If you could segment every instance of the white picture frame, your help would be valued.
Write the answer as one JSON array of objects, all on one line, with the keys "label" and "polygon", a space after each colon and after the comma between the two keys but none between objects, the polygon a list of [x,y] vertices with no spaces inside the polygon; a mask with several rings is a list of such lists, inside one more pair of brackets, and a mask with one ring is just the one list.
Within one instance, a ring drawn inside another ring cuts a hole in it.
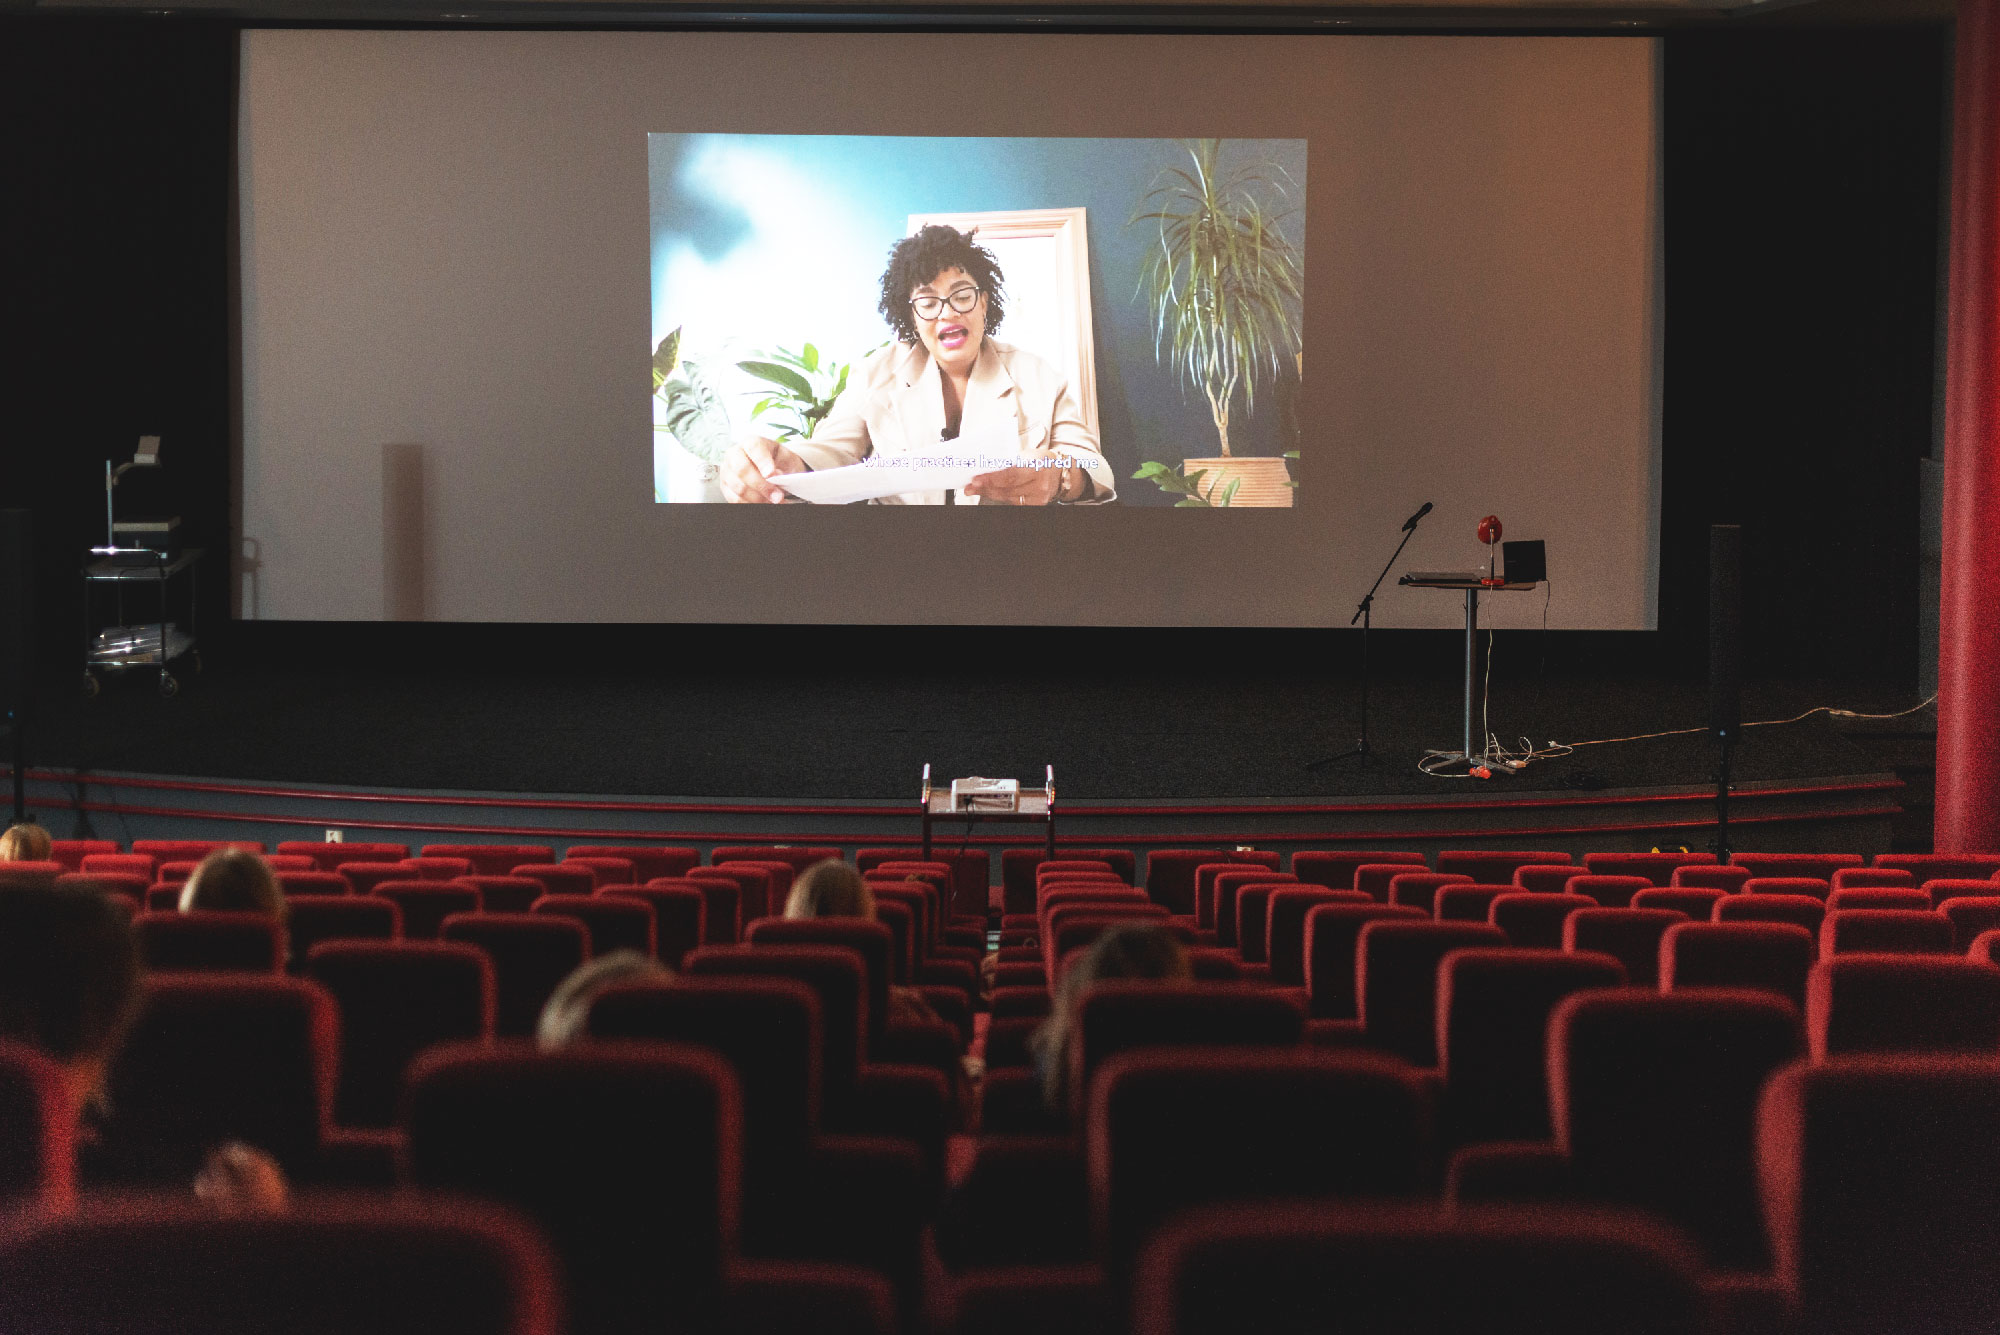
[{"label": "white picture frame", "polygon": [[1085,208],[909,214],[907,231],[912,234],[925,225],[946,224],[972,236],[994,253],[1003,274],[1007,313],[999,338],[1041,356],[1066,372],[1081,405],[1086,428],[1100,441]]}]

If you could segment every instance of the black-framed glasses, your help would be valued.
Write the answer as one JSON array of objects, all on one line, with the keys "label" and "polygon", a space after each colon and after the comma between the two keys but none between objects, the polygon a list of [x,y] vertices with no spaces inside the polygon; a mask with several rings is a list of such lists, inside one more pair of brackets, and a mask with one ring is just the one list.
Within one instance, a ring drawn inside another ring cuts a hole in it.
[{"label": "black-framed glasses", "polygon": [[975,308],[982,294],[980,289],[974,285],[955,289],[944,298],[928,294],[915,298],[909,303],[917,316],[927,321],[938,318],[947,305],[957,314],[968,314]]}]

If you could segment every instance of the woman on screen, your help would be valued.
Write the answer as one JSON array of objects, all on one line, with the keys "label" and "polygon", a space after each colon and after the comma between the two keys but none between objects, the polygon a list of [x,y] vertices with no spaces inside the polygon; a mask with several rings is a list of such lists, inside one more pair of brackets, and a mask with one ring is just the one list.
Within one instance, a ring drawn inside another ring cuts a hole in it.
[{"label": "woman on screen", "polygon": [[880,308],[897,341],[866,359],[813,437],[785,444],[757,435],[733,447],[722,464],[720,484],[727,499],[739,502],[780,502],[787,494],[770,479],[778,475],[852,465],[872,456],[898,456],[940,450],[1023,457],[1023,461],[976,475],[956,498],[943,491],[906,493],[886,498],[884,503],[919,504],[965,503],[1028,505],[1101,503],[1115,498],[1113,479],[1066,376],[1036,355],[991,338],[1003,316],[1002,273],[990,252],[950,226],[929,225],[896,243],[881,281]]}]

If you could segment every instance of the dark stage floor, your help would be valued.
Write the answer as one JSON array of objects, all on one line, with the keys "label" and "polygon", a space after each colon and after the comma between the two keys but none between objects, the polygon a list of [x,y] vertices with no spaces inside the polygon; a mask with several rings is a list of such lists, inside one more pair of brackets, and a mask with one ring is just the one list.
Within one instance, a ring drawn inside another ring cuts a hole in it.
[{"label": "dark stage floor", "polygon": [[[28,752],[31,766],[395,788],[760,799],[899,799],[913,796],[923,762],[942,778],[971,772],[1034,779],[1052,762],[1065,797],[1096,800],[1297,799],[1465,793],[1467,780],[1427,777],[1415,765],[1425,748],[1455,746],[1461,732],[1461,680],[1447,670],[1383,672],[1374,683],[1373,735],[1383,763],[1308,770],[1308,762],[1354,744],[1359,696],[1352,673],[1269,667],[1235,674],[1107,662],[946,674],[920,663],[851,661],[834,674],[809,674],[774,664],[704,667],[697,651],[670,670],[648,657],[553,669],[415,661],[405,666],[218,663],[188,681],[179,699],[160,700],[140,673],[115,681],[95,700],[51,691],[33,717]],[[1703,725],[1707,699],[1698,681],[1627,673],[1592,674],[1584,662],[1542,672],[1522,653],[1493,679],[1490,725],[1504,741],[1571,742]],[[1715,752],[1703,734],[1589,747],[1479,787],[1520,791],[1698,785],[1712,781]],[[1736,758],[1739,780],[1788,780],[1880,772],[1884,766],[1820,716],[1804,723],[1749,730]],[[1784,717],[1823,703],[1879,712],[1908,707],[1918,697],[1892,688],[1766,681],[1747,689],[1745,718]]]}]

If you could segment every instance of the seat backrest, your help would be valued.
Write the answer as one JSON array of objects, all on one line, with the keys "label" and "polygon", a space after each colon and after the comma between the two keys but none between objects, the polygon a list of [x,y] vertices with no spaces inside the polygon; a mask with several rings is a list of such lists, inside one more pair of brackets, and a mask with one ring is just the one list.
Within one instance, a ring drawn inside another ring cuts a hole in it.
[{"label": "seat backrest", "polygon": [[1748,867],[1725,865],[1697,865],[1678,866],[1672,873],[1669,885],[1719,889],[1731,894],[1740,893],[1744,884],[1752,877]]},{"label": "seat backrest", "polygon": [[1877,854],[1872,865],[1877,868],[1909,871],[1918,883],[1937,878],[1989,879],[2000,874],[2000,853],[1978,854]]},{"label": "seat backrest", "polygon": [[1939,906],[1956,897],[1986,897],[1996,893],[1996,882],[1992,880],[1940,878],[1925,881],[1920,888],[1924,891],[1933,906]]},{"label": "seat backrest", "polygon": [[1108,930],[1124,923],[1144,923],[1160,927],[1182,938],[1184,944],[1191,944],[1192,933],[1182,924],[1172,924],[1161,906],[1149,903],[1142,905],[1116,905],[1088,904],[1063,906],[1045,915],[1042,939],[1043,967],[1051,986],[1055,985],[1072,953],[1094,942]]},{"label": "seat backrest", "polygon": [[1863,868],[1844,867],[1835,870],[1830,879],[1831,888],[1836,893],[1845,889],[1878,888],[1918,888],[1919,880],[1911,871],[1900,868],[1876,867]]},{"label": "seat backrest", "polygon": [[772,977],[797,979],[812,988],[818,1000],[823,1045],[820,1066],[826,1102],[836,1104],[851,1088],[867,1052],[868,998],[866,965],[858,951],[845,946],[767,944],[756,946],[705,947],[689,953],[682,964],[685,977]]},{"label": "seat backrest", "polygon": [[1601,908],[1629,908],[1635,895],[1653,887],[1649,878],[1642,876],[1587,874],[1571,878],[1565,884],[1565,892],[1594,899]]},{"label": "seat backrest", "polygon": [[1591,874],[1646,876],[1657,887],[1670,886],[1675,869],[1685,866],[1715,865],[1717,861],[1716,855],[1708,852],[1599,852],[1584,855],[1583,864]]},{"label": "seat backrest", "polygon": [[265,913],[202,910],[186,913],[170,910],[142,912],[133,919],[133,928],[142,963],[152,972],[214,971],[276,972],[284,965],[283,932],[277,919]]},{"label": "seat backrest", "polygon": [[1830,881],[1825,878],[1801,876],[1753,876],[1742,884],[1740,894],[1770,894],[1806,896],[1824,901],[1830,893],[1831,888]]},{"label": "seat backrest", "polygon": [[626,859],[633,864],[638,881],[642,883],[653,878],[678,876],[701,861],[699,850],[693,847],[609,844],[575,844],[566,849],[565,858],[613,857]]},{"label": "seat backrest", "polygon": [[1754,878],[1775,877],[1789,877],[1829,879],[1835,870],[1845,867],[1861,867],[1867,861],[1859,854],[1775,853],[1740,852],[1732,853],[1730,864],[1748,868]]},{"label": "seat backrest", "polygon": [[1155,902],[1167,907],[1170,913],[1185,915],[1195,912],[1196,869],[1206,863],[1239,863],[1245,866],[1263,866],[1274,871],[1279,863],[1277,853],[1269,851],[1240,852],[1210,849],[1158,849],[1147,853],[1144,887]]},{"label": "seat backrest", "polygon": [[1434,1067],[1437,1061],[1436,999],[1438,966],[1446,954],[1458,948],[1508,945],[1503,932],[1488,923],[1376,920],[1363,924],[1357,943],[1356,985],[1359,1015],[1370,1046],[1400,1057],[1420,1067]]},{"label": "seat backrest", "polygon": [[369,893],[395,902],[400,910],[404,937],[411,940],[437,940],[444,919],[455,914],[479,912],[481,905],[480,892],[471,886],[452,881],[410,879],[381,881]]},{"label": "seat backrest", "polygon": [[801,1172],[810,1141],[820,1125],[822,1036],[817,995],[809,984],[795,978],[721,975],[621,984],[606,988],[591,1004],[587,1027],[592,1038],[667,1041],[704,1048],[718,1054],[735,1072],[743,1097],[746,1190],[757,1196],[777,1198],[785,1175]]},{"label": "seat backrest", "polygon": [[1077,1022],[1079,1040],[1070,1048],[1074,1060],[1069,1087],[1081,1098],[1099,1066],[1113,1056],[1139,1048],[1159,1046],[1291,1047],[1302,1041],[1304,1014],[1287,999],[1269,989],[1241,983],[1171,983],[1113,980],[1097,984],[1082,998]]},{"label": "seat backrest", "polygon": [[917,930],[915,916],[910,906],[887,894],[875,896],[875,920],[889,930],[891,938],[890,962],[891,970],[890,981],[893,986],[907,986],[911,984],[917,961]]},{"label": "seat backrest", "polygon": [[400,863],[412,879],[449,880],[474,874],[475,868],[469,859],[445,856],[426,856],[404,858]]},{"label": "seat backrest", "polygon": [[393,902],[373,896],[333,895],[296,895],[287,898],[287,927],[293,971],[301,969],[313,946],[325,941],[342,940],[392,941],[401,937],[400,910]]},{"label": "seat backrest", "polygon": [[1758,1215],[1755,1145],[1756,1102],[1766,1078],[1802,1053],[1804,1043],[1798,1011],[1789,1002],[1763,991],[1695,990],[1664,994],[1634,988],[1577,993],[1559,1003],[1549,1023],[1549,1082],[1556,1143],[1567,1153],[1572,1184],[1585,1198],[1655,1211],[1690,1232],[1718,1268],[1764,1270],[1770,1259]]},{"label": "seat backrest", "polygon": [[1673,1231],[1630,1214],[1572,1209],[1477,1207],[1442,1213],[1429,1204],[1276,1203],[1210,1207],[1165,1228],[1145,1253],[1136,1275],[1134,1329],[1176,1335],[1308,1335],[1312,1332],[1500,1331],[1556,1335],[1693,1335],[1711,1328],[1700,1262]]},{"label": "seat backrest", "polygon": [[1758,895],[1736,894],[1717,901],[1713,908],[1713,922],[1786,922],[1802,927],[1809,931],[1816,942],[1825,914],[1825,905],[1821,900],[1805,895]]},{"label": "seat backrest", "polygon": [[648,882],[648,888],[691,889],[698,891],[704,899],[704,944],[715,945],[735,944],[740,940],[745,920],[742,915],[740,886],[734,881],[705,874],[705,869],[695,869],[683,878],[659,878]]},{"label": "seat backrest", "polygon": [[[1939,908],[1953,927],[1954,949],[1962,953],[1970,949],[1973,941],[1986,932],[2000,928],[2000,894],[1989,896],[1963,896],[1946,900]],[[2000,885],[1995,885],[1996,891],[2000,891]]]},{"label": "seat backrest", "polygon": [[837,846],[759,845],[719,845],[711,850],[710,865],[720,865],[732,862],[764,863],[770,862],[780,863],[798,872],[822,860],[838,860],[842,854]]},{"label": "seat backrest", "polygon": [[1365,893],[1349,889],[1329,889],[1315,884],[1282,886],[1271,893],[1266,906],[1266,950],[1273,983],[1285,986],[1303,986],[1306,980],[1305,961],[1305,922],[1310,909],[1322,904],[1344,903],[1366,905],[1373,903]]},{"label": "seat backrest", "polygon": [[1794,923],[1744,921],[1740,922],[1688,922],[1671,925],[1661,939],[1658,985],[1663,992],[1695,987],[1721,987],[1764,990],[1782,996],[1804,1011],[1807,978],[1817,954],[1813,933]]},{"label": "seat backrest", "polygon": [[494,1032],[504,1038],[534,1035],[542,1009],[558,985],[591,956],[585,924],[573,918],[526,914],[479,913],[454,915],[443,921],[441,939],[476,946],[485,953],[493,972],[495,992]]},{"label": "seat backrest", "polygon": [[1157,1047],[1119,1054],[1097,1070],[1086,1101],[1086,1160],[1099,1254],[1121,1275],[1144,1240],[1173,1214],[1211,1202],[1338,1196],[1377,1198],[1414,1194],[1425,1184],[1434,1156],[1432,1102],[1427,1084],[1411,1069],[1374,1054],[1319,1051]]},{"label": "seat backrest", "polygon": [[794,869],[784,862],[745,859],[690,870],[688,876],[725,877],[737,884],[742,906],[741,912],[745,923],[764,916],[782,915],[786,907]]},{"label": "seat backrest", "polygon": [[[576,1335],[704,1325],[714,1319],[725,1260],[735,1251],[739,1182],[741,1106],[736,1078],[724,1060],[703,1049],[667,1043],[585,1045],[554,1052],[533,1052],[525,1044],[448,1046],[427,1051],[412,1070],[402,1112],[408,1177],[415,1185],[495,1200],[526,1213],[552,1245],[564,1272],[566,1303]],[[631,1208],[607,1208],[629,1191]]]},{"label": "seat backrest", "polygon": [[1635,893],[1631,901],[1630,907],[1674,910],[1684,914],[1693,921],[1706,922],[1711,921],[1714,903],[1727,896],[1725,892],[1711,888],[1689,887],[1656,887]]},{"label": "seat backrest", "polygon": [[1657,987],[1660,940],[1671,925],[1689,920],[1688,915],[1673,909],[1620,908],[1581,909],[1564,920],[1564,950],[1596,951],[1612,955],[1625,966],[1629,982],[1636,986],[1650,988]]},{"label": "seat backrest", "polygon": [[706,902],[700,889],[635,886],[610,886],[597,892],[603,898],[641,901],[651,907],[654,917],[656,955],[664,964],[677,968],[683,955],[704,943]]},{"label": "seat backrest", "polygon": [[1569,915],[1579,910],[1599,907],[1596,901],[1580,895],[1524,891],[1496,897],[1489,905],[1487,921],[1502,930],[1512,946],[1541,949],[1561,949],[1563,939],[1564,923]]},{"label": "seat backrest", "polygon": [[1562,999],[1583,989],[1620,987],[1627,981],[1623,966],[1610,955],[1510,947],[1458,949],[1444,956],[1438,970],[1437,1024],[1438,1066],[1445,1083],[1442,1123],[1444,1144],[1452,1145],[1495,1140],[1547,1140],[1551,1134],[1545,1041],[1550,1014]]},{"label": "seat backrest", "polygon": [[492,1207],[415,1193],[366,1199],[298,1199],[279,1215],[242,1215],[219,1212],[183,1192],[178,1196],[93,1201],[81,1211],[15,1216],[0,1233],[0,1288],[6,1295],[11,1330],[200,1331],[212,1335],[260,1335],[275,1330],[366,1331],[378,1335],[558,1335],[565,1327],[553,1262],[545,1246],[522,1219]]},{"label": "seat backrest", "polygon": [[864,963],[867,1006],[864,1021],[871,1043],[881,1035],[887,1023],[889,990],[892,975],[891,954],[893,943],[889,929],[881,923],[852,918],[785,919],[767,918],[751,923],[746,931],[746,941],[753,947],[773,945],[838,946],[854,951]]},{"label": "seat backrest", "polygon": [[1793,1064],[1774,1076],[1764,1091],[1759,1120],[1764,1214],[1772,1238],[1778,1279],[1799,1298],[1802,1329],[1832,1335],[1866,1335],[1894,1331],[1963,1335],[1991,1330],[2000,1302],[2000,1274],[1992,1260],[2000,1251],[2000,1159],[1992,1127],[2000,1124],[2000,1063],[1987,1053],[1977,1057],[1848,1056]]},{"label": "seat backrest", "polygon": [[1521,850],[1509,851],[1471,850],[1445,850],[1438,854],[1435,865],[1437,871],[1461,874],[1478,884],[1511,883],[1514,870],[1520,866],[1543,864],[1569,864],[1574,860],[1567,852]]},{"label": "seat backrest", "polygon": [[81,859],[80,871],[138,875],[154,878],[157,874],[160,859],[148,853],[101,853],[88,855]]},{"label": "seat backrest", "polygon": [[211,853],[224,848],[235,848],[261,854],[267,851],[263,843],[254,841],[196,840],[174,839],[136,839],[129,845],[132,853],[150,855],[161,861],[178,860],[200,861]]},{"label": "seat backrest", "polygon": [[338,1047],[338,1014],[332,998],[315,983],[280,975],[192,974],[155,976],[107,1079],[111,1113],[99,1151],[111,1180],[170,1184],[184,1191],[211,1148],[237,1139],[270,1153],[293,1176],[310,1173],[331,1113]]},{"label": "seat backrest", "polygon": [[1426,916],[1420,910],[1384,905],[1335,904],[1313,907],[1306,915],[1304,954],[1310,1016],[1320,1019],[1354,1019],[1357,1014],[1357,944],[1364,925],[1377,920],[1423,921]]},{"label": "seat backrest", "polygon": [[144,907],[149,884],[141,877],[112,873],[79,873],[62,873],[55,877],[53,883],[59,887],[74,887],[117,897],[125,901],[135,914]]},{"label": "seat backrest", "polygon": [[1468,875],[1458,872],[1433,872],[1411,871],[1390,878],[1388,890],[1388,903],[1396,906],[1417,908],[1429,916],[1434,916],[1436,896],[1441,886],[1457,884],[1469,885],[1476,883]]},{"label": "seat backrest", "polygon": [[1832,908],[1823,920],[1820,937],[1821,957],[1861,952],[1899,954],[1954,954],[1954,938],[1951,920],[1942,913],[1928,909],[1860,908]]},{"label": "seat backrest", "polygon": [[1578,876],[1609,873],[1593,873],[1589,866],[1570,864],[1529,864],[1515,868],[1510,880],[1511,885],[1520,890],[1543,893],[1565,893],[1568,882]]},{"label": "seat backrest", "polygon": [[400,861],[379,861],[364,859],[342,861],[335,869],[345,877],[356,893],[370,893],[377,885],[387,882],[426,879],[414,876]]},{"label": "seat backrest", "polygon": [[1835,884],[1826,901],[1829,912],[1844,909],[1899,909],[1925,911],[1933,907],[1928,894],[1914,886],[1842,886]]},{"label": "seat backrest", "polygon": [[638,883],[636,863],[629,859],[611,856],[581,856],[567,853],[558,865],[583,867],[591,871],[594,878],[594,889],[612,885],[630,885]]},{"label": "seat backrest", "polygon": [[57,1210],[72,1206],[75,1182],[77,1117],[64,1072],[49,1058],[22,1043],[0,1040],[0,1206],[38,1205]]},{"label": "seat backrest", "polygon": [[565,894],[588,895],[596,889],[597,876],[590,868],[553,863],[520,863],[506,870],[507,875],[535,880],[542,885],[546,894]]},{"label": "seat backrest", "polygon": [[1196,869],[1195,906],[1196,926],[1216,930],[1222,944],[1236,946],[1235,895],[1243,884],[1293,881],[1291,874],[1278,873],[1273,866],[1235,861],[1204,863]]},{"label": "seat backrest", "polygon": [[289,898],[299,895],[327,896],[350,896],[354,893],[352,884],[346,876],[338,872],[320,871],[287,871],[275,873],[275,878],[282,894]]},{"label": "seat backrest", "polygon": [[430,844],[422,847],[423,856],[461,857],[472,863],[475,874],[486,876],[504,875],[514,866],[530,863],[547,864],[553,859],[553,849],[548,845],[495,843],[491,844]]},{"label": "seat backrest", "polygon": [[652,907],[646,901],[602,896],[549,895],[537,900],[530,907],[530,914],[571,918],[582,923],[590,937],[592,957],[618,950],[628,950],[652,957],[656,951],[656,932]]},{"label": "seat backrest", "polygon": [[68,871],[82,871],[82,861],[87,856],[100,853],[116,853],[121,851],[118,842],[109,840],[53,840],[51,844],[50,859],[59,863]]},{"label": "seat backrest", "polygon": [[1352,888],[1366,893],[1378,904],[1388,904],[1390,884],[1396,876],[1424,871],[1428,868],[1419,858],[1381,863],[1366,863],[1354,867],[1352,877]]},{"label": "seat backrest", "polygon": [[1291,870],[1301,884],[1312,885],[1341,890],[1354,889],[1355,870],[1362,865],[1380,865],[1403,863],[1421,869],[1427,866],[1422,853],[1405,851],[1365,850],[1301,850],[1293,855]]},{"label": "seat backrest", "polygon": [[1484,923],[1489,922],[1490,906],[1495,899],[1515,891],[1510,885],[1451,884],[1439,887],[1434,904],[1434,915],[1438,921],[1466,921]]},{"label": "seat backrest", "polygon": [[534,900],[545,894],[545,889],[540,882],[527,878],[498,875],[476,874],[457,878],[456,883],[473,888],[479,895],[480,911],[490,913],[526,913]]},{"label": "seat backrest", "polygon": [[435,1043],[491,1037],[494,1029],[495,991],[493,968],[480,948],[463,943],[332,941],[316,946],[306,960],[305,974],[332,995],[340,1015],[339,1077],[333,1116],[343,1126],[387,1127],[392,1123],[405,1071],[416,1054]]},{"label": "seat backrest", "polygon": [[1974,960],[1941,956],[1853,954],[1820,959],[1807,978],[1807,1036],[1815,1060],[1832,1055],[1877,1052],[1920,1054],[1960,1053],[1989,1055],[2000,1047],[2000,968]]},{"label": "seat backrest", "polygon": [[1272,894],[1294,883],[1287,878],[1283,880],[1255,880],[1237,885],[1235,895],[1235,942],[1243,960],[1248,963],[1268,963],[1267,946],[1268,903]]}]

